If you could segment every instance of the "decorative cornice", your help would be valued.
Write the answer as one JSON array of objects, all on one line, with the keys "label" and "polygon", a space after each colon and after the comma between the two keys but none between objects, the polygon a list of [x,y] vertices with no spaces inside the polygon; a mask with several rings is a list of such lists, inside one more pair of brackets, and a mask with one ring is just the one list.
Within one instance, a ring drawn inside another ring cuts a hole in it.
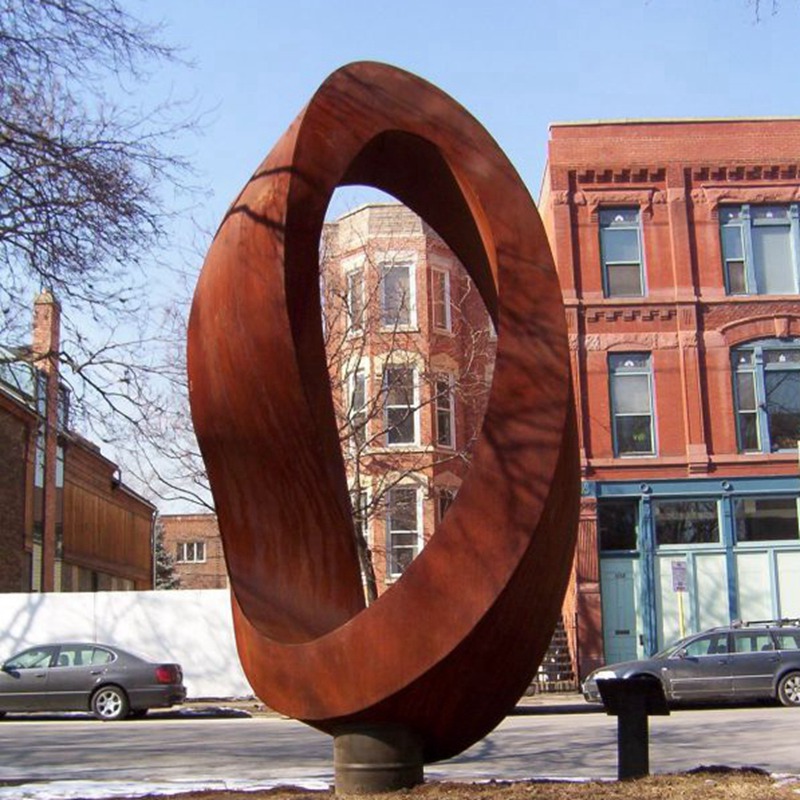
[{"label": "decorative cornice", "polygon": [[719,326],[718,331],[729,346],[733,346],[751,340],[761,338],[788,338],[800,335],[800,315],[789,313],[753,316],[747,318],[734,320],[726,324]]},{"label": "decorative cornice", "polygon": [[576,173],[577,183],[581,185],[598,184],[656,183],[665,181],[666,171],[664,167],[633,167],[618,169],[585,169]]},{"label": "decorative cornice", "polygon": [[730,182],[749,181],[761,181],[766,180],[773,181],[782,180],[795,181],[800,174],[797,163],[779,165],[743,165],[695,166],[692,171],[692,177],[694,181]]},{"label": "decorative cornice", "polygon": [[719,205],[727,202],[734,203],[763,203],[767,202],[782,203],[795,202],[800,200],[800,186],[796,185],[772,184],[752,184],[720,185],[708,184],[692,191],[691,195],[693,203],[710,205],[714,213],[718,209]]},{"label": "decorative cornice", "polygon": [[641,321],[645,322],[662,321],[668,321],[675,318],[677,311],[675,307],[638,307],[631,307],[595,308],[586,312],[586,320],[590,323],[623,321],[628,322]]},{"label": "decorative cornice", "polygon": [[673,349],[678,348],[678,335],[674,333],[615,333],[589,334],[582,338],[585,351],[640,350],[647,351]]},{"label": "decorative cornice", "polygon": [[657,202],[663,202],[662,193],[651,187],[599,188],[576,191],[573,196],[573,201],[576,206],[587,205],[590,216],[594,219],[600,206],[605,205],[610,206],[633,205],[637,206],[644,211],[652,212],[652,203]]}]

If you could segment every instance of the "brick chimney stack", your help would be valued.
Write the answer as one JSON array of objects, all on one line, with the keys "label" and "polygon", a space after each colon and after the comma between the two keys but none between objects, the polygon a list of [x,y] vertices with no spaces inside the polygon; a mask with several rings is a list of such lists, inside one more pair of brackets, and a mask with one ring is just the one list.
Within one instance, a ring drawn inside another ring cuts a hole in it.
[{"label": "brick chimney stack", "polygon": [[35,366],[48,373],[57,372],[57,357],[60,345],[60,324],[61,306],[49,290],[44,290],[35,298],[33,326],[33,340],[32,347]]},{"label": "brick chimney stack", "polygon": [[45,459],[44,468],[41,578],[40,587],[43,592],[56,591],[56,577],[57,473],[59,376],[60,322],[61,307],[51,292],[45,290],[35,299],[33,326],[33,366],[47,375],[45,387],[46,402],[44,406],[44,439]]}]

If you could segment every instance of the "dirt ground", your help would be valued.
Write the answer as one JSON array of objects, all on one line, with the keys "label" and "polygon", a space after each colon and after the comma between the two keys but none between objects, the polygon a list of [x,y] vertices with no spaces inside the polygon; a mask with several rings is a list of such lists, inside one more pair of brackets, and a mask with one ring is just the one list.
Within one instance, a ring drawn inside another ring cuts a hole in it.
[{"label": "dirt ground", "polygon": [[[796,800],[800,794],[800,780],[795,778],[777,779],[757,772],[733,771],[716,771],[674,775],[662,775],[624,782],[529,782],[468,784],[431,782],[412,789],[387,795],[360,796],[362,800],[462,800],[696,800]],[[329,800],[335,796],[329,791],[314,792],[287,788],[265,791],[246,792],[236,791],[214,791],[192,792],[176,796],[176,800]]]}]

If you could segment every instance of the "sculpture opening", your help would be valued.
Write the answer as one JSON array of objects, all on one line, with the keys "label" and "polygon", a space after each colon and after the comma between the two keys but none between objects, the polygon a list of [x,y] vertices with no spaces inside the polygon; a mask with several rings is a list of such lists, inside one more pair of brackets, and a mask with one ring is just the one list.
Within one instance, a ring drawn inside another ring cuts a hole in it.
[{"label": "sculpture opening", "polygon": [[[271,707],[335,735],[350,735],[355,725],[397,730],[412,741],[413,782],[421,777],[421,764],[455,755],[485,735],[507,714],[528,684],[550,640],[569,576],[578,514],[579,473],[566,327],[558,280],[538,213],[517,173],[485,130],[454,100],[416,76],[382,64],[363,62],[343,67],[327,79],[254,174],[226,214],[208,254],[195,294],[189,329],[189,378],[193,419],[209,475],[230,574],[238,650],[254,691]],[[435,228],[466,268],[497,329],[496,360],[485,413],[470,468],[434,537],[375,604],[365,605],[351,515],[347,475],[339,442],[322,332],[318,259],[325,212],[335,187],[350,183],[371,185],[393,194]]]}]

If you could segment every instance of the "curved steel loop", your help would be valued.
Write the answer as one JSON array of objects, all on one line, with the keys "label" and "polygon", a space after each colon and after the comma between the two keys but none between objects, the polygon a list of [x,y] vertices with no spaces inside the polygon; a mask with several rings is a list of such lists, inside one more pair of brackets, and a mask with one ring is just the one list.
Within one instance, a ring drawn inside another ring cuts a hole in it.
[{"label": "curved steel loop", "polygon": [[[256,693],[275,709],[331,732],[346,722],[391,722],[407,725],[422,738],[426,762],[453,755],[488,733],[511,709],[539,664],[559,614],[574,547],[579,485],[566,329],[560,290],[543,227],[525,187],[501,150],[476,120],[446,94],[416,76],[382,64],[363,62],[343,67],[328,78],[253,175],[226,214],[208,254],[195,294],[189,329],[190,394],[194,423],[211,482],[231,581],[237,644],[244,669]],[[434,226],[469,271],[497,326],[497,357],[487,410],[468,476],[435,535],[392,588],[365,609],[350,517],[347,482],[335,424],[320,321],[318,250],[325,213],[334,188],[347,183],[369,184],[392,193]]]}]

